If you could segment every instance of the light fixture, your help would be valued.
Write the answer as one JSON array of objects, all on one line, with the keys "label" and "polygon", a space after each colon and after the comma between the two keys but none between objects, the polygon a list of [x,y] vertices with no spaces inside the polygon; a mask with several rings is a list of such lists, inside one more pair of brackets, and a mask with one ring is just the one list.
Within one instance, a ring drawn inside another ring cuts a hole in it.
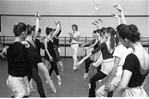
[{"label": "light fixture", "polygon": [[94,10],[98,11],[100,9],[100,5],[98,4],[97,3],[94,7]]}]

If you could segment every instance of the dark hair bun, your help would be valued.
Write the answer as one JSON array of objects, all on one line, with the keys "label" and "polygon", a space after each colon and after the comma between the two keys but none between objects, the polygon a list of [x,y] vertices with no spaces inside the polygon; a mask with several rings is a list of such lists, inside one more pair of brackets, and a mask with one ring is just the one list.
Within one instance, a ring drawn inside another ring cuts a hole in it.
[{"label": "dark hair bun", "polygon": [[15,35],[17,32],[17,25],[14,25],[13,31]]},{"label": "dark hair bun", "polygon": [[27,27],[27,35],[30,35],[32,33],[33,29],[33,27],[32,26],[28,24]]},{"label": "dark hair bun", "polygon": [[125,28],[126,24],[122,24],[118,25],[116,29],[117,29],[118,33],[124,26]]},{"label": "dark hair bun", "polygon": [[119,34],[119,36],[123,39],[127,38],[128,39],[132,42],[134,43],[135,42],[140,40],[140,32],[139,34],[138,29],[136,25],[132,24],[131,25],[127,25],[120,29]]},{"label": "dark hair bun", "polygon": [[136,41],[139,41],[140,39],[140,32],[139,34],[138,29],[136,25],[132,24],[128,26],[130,31],[130,38],[131,36],[130,40],[131,39],[131,37],[134,42]]},{"label": "dark hair bun", "polygon": [[46,33],[48,36],[53,29],[48,27],[46,29]]},{"label": "dark hair bun", "polygon": [[15,36],[20,36],[22,32],[26,31],[26,27],[25,23],[21,22],[17,23],[15,26],[14,24],[13,31]]}]

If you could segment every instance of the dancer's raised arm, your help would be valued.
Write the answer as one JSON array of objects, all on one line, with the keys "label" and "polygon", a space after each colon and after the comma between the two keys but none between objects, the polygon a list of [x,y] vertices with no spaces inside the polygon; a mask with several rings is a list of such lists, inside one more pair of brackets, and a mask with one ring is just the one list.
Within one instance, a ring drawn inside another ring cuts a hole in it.
[{"label": "dancer's raised arm", "polygon": [[40,16],[38,12],[37,12],[36,16],[35,14],[36,20],[35,33],[34,38],[33,36],[34,41],[37,37],[39,28],[39,24]]},{"label": "dancer's raised arm", "polygon": [[52,37],[53,38],[54,37],[59,33],[60,29],[60,22],[59,21],[55,23],[56,27],[56,29],[53,34]]},{"label": "dancer's raised arm", "polygon": [[117,14],[113,13],[112,16],[117,19],[117,24],[120,25],[121,23],[120,22],[120,18]]},{"label": "dancer's raised arm", "polygon": [[117,9],[120,13],[121,14],[121,18],[122,24],[126,24],[126,20],[124,14],[124,13],[121,7],[117,2],[113,7]]}]

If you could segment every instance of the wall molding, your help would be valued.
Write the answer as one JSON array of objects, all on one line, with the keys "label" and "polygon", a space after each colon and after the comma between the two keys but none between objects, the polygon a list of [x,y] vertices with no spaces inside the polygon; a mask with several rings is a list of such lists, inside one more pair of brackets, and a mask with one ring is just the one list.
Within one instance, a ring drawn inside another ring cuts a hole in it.
[{"label": "wall molding", "polygon": [[[112,15],[41,15],[41,17],[112,17]],[[0,16],[13,16],[26,17],[33,17],[36,15],[32,15],[26,14],[27,15],[21,14],[0,14]],[[149,17],[149,15],[125,15],[125,17]],[[119,16],[120,16],[120,15],[119,14]]]}]

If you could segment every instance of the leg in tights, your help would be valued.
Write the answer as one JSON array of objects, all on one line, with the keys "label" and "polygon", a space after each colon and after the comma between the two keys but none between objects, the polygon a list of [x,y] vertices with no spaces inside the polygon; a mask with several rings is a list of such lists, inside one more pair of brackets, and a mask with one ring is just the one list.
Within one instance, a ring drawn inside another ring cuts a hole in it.
[{"label": "leg in tights", "polygon": [[59,73],[56,62],[52,61],[54,62],[49,62],[51,63],[51,67],[49,71],[49,72],[50,77],[53,71],[54,70],[57,76],[58,74],[59,76]]},{"label": "leg in tights", "polygon": [[96,81],[100,80],[106,77],[107,75],[100,71],[96,73],[90,80],[91,87],[89,91],[89,97],[95,97],[95,93],[96,85]]},{"label": "leg in tights", "polygon": [[88,73],[90,65],[93,61],[92,60],[91,61],[89,57],[86,61],[85,59],[85,73]]},{"label": "leg in tights", "polygon": [[97,72],[99,72],[101,68],[101,65],[97,67]]},{"label": "leg in tights", "polygon": [[40,95],[40,97],[46,97],[44,91],[41,79],[36,69],[34,68],[33,67],[32,77],[35,82],[36,82],[37,86],[38,92]]}]

